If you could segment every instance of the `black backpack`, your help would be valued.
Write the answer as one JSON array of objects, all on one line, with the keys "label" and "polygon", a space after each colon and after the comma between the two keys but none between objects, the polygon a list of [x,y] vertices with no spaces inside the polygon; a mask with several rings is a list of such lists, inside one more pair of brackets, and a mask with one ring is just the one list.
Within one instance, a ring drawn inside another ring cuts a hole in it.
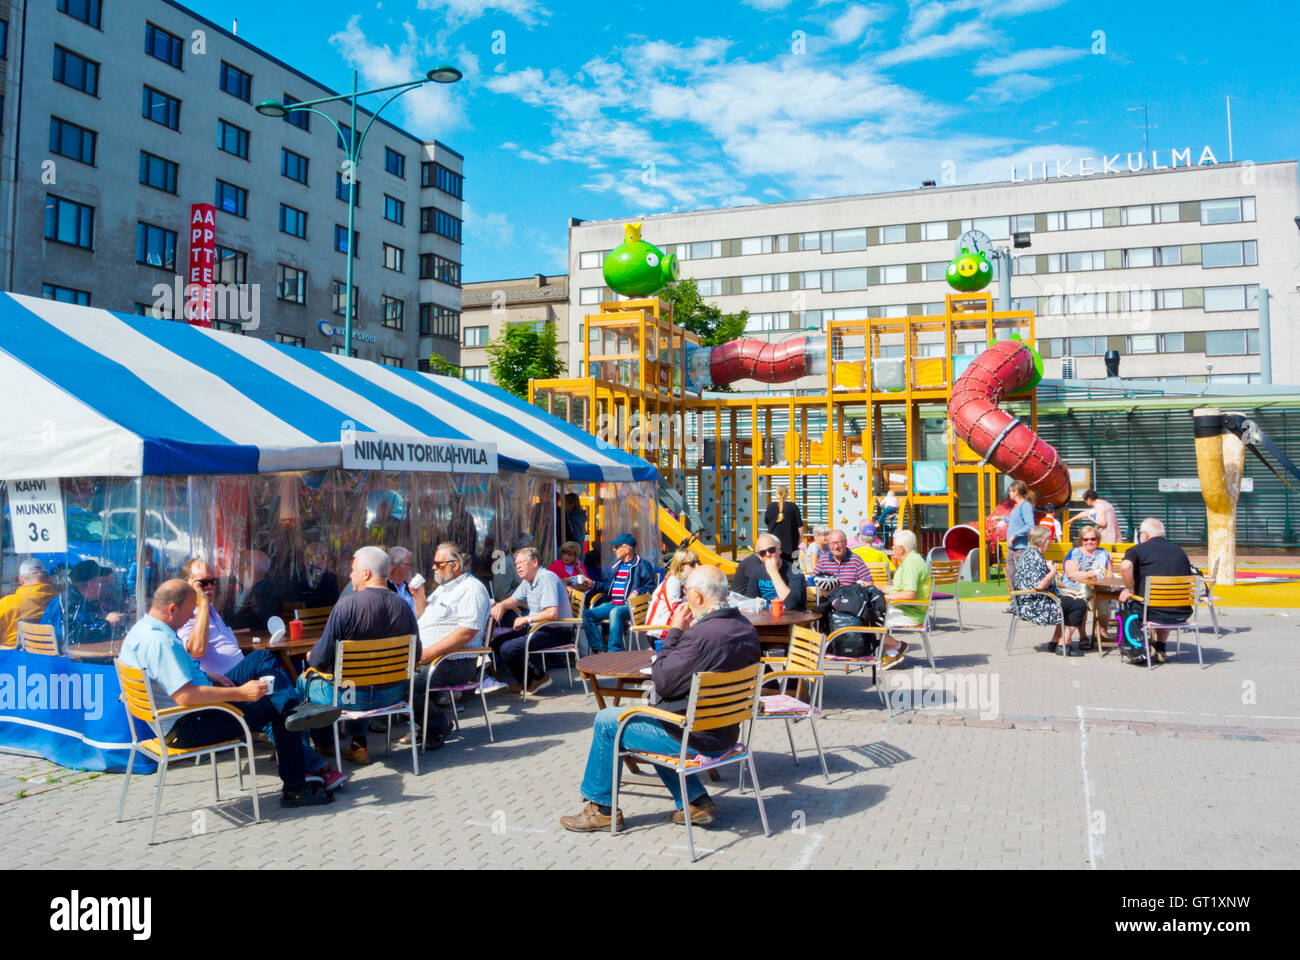
[{"label": "black backpack", "polygon": [[[887,604],[884,594],[872,584],[850,584],[835,588],[817,609],[825,614],[829,633],[850,626],[880,626],[884,620]],[[878,635],[858,633],[846,635],[835,640],[828,652],[841,656],[867,656],[878,644]]]}]

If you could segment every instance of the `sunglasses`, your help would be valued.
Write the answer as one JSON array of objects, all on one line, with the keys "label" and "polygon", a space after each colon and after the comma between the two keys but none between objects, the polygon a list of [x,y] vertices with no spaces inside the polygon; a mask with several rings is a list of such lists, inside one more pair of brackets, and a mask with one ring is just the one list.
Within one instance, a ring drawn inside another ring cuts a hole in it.
[{"label": "sunglasses", "polygon": [[212,577],[196,580],[195,583],[200,587],[205,587],[214,586],[217,582],[217,578]]},{"label": "sunglasses", "polygon": [[435,561],[431,564],[434,569],[439,569],[445,566],[457,562],[453,560]]},{"label": "sunglasses", "polygon": [[758,551],[758,556],[767,556],[774,555],[779,553],[779,547],[773,547]]},{"label": "sunglasses", "polygon": [[1094,537],[1084,537],[1086,538],[1081,538],[1081,542],[1098,542],[1098,538]]}]

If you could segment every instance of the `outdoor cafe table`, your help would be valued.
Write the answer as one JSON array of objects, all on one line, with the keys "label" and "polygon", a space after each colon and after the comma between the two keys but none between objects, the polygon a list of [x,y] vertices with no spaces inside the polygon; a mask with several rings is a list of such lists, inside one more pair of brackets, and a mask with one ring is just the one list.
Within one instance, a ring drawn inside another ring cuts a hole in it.
[{"label": "outdoor cafe table", "polygon": [[235,631],[240,650],[246,653],[266,649],[276,654],[292,680],[296,682],[298,674],[293,662],[295,657],[303,656],[313,648],[323,632],[323,628],[305,630],[301,639],[292,640],[286,635],[282,640],[268,644],[265,639],[256,638],[246,631]]},{"label": "outdoor cafe table", "polygon": [[784,610],[779,618],[772,615],[769,608],[746,616],[755,627],[759,635],[760,643],[766,646],[786,646],[790,643],[792,627],[814,624],[819,618],[817,614],[803,610]]},{"label": "outdoor cafe table", "polygon": [[[1112,576],[1090,581],[1082,581],[1088,589],[1090,605],[1093,617],[1092,640],[1094,647],[1100,651],[1102,641],[1109,639],[1102,623],[1101,610],[1102,600],[1113,597],[1117,598],[1121,591],[1126,588],[1122,578]],[[1118,636],[1115,641],[1118,645]]]}]

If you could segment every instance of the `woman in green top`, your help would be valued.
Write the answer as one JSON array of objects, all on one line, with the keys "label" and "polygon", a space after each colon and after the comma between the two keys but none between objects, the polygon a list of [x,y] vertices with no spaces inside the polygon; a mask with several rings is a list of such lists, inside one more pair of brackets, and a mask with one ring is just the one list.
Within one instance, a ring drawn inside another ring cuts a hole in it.
[{"label": "woman in green top", "polygon": [[[884,591],[886,599],[892,603],[887,612],[884,625],[887,631],[892,628],[915,628],[924,624],[931,593],[931,579],[925,562],[916,551],[917,539],[914,531],[902,530],[893,535],[892,554],[897,566],[891,590]],[[908,647],[907,643],[896,639],[886,632],[880,669],[888,669],[900,662]],[[905,603],[913,600],[920,602],[916,604]]]}]

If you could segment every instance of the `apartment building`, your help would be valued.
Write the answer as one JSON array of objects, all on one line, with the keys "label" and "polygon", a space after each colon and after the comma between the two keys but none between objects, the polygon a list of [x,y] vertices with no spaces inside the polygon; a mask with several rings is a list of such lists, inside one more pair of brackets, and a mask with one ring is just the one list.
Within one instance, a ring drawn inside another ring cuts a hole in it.
[{"label": "apartment building", "polygon": [[[497,337],[511,324],[522,323],[541,325],[550,322],[555,324],[561,359],[569,357],[570,313],[568,277],[537,274],[531,277],[467,283],[462,288],[461,361],[466,379],[491,382],[486,344]],[[569,369],[576,369],[578,365],[570,363]]]}]

